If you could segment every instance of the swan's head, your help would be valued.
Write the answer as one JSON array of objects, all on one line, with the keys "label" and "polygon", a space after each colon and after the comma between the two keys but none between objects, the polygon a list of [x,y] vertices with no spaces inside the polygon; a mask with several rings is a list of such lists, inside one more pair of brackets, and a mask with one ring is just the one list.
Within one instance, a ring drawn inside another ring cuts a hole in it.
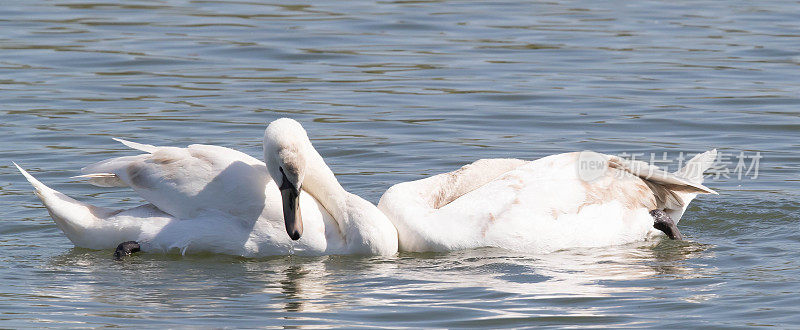
[{"label": "swan's head", "polygon": [[297,121],[287,118],[281,118],[270,123],[265,132],[263,145],[264,151],[264,159],[271,177],[280,189],[286,230],[289,236],[294,240],[299,239],[303,232],[303,225],[299,205],[299,197],[306,171],[306,156],[311,144],[304,129]]}]

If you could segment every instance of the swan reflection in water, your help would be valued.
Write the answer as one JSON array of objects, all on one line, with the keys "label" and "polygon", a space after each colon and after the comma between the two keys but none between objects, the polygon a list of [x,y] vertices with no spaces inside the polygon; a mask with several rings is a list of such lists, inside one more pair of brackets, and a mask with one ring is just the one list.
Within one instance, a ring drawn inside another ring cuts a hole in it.
[{"label": "swan reflection in water", "polygon": [[[666,276],[684,278],[706,275],[714,269],[698,269],[685,265],[682,261],[693,258],[708,257],[707,246],[695,243],[655,240],[616,246],[586,249],[573,249],[538,255],[515,254],[499,249],[466,250],[445,255],[429,255],[416,261],[411,258],[405,260],[406,264],[416,266],[403,273],[418,278],[433,278],[441,280],[434,284],[440,289],[479,286],[494,290],[524,295],[536,295],[540,298],[550,296],[605,296],[619,292],[640,291],[653,289],[645,286],[613,285],[617,282],[648,279]],[[431,261],[442,261],[433,269],[424,266]]]},{"label": "swan reflection in water", "polygon": [[[550,299],[612,296],[628,292],[641,292],[660,287],[661,278],[691,278],[713,274],[718,270],[709,267],[697,268],[697,262],[687,263],[687,259],[714,258],[708,246],[688,241],[670,241],[665,239],[604,248],[566,250],[542,255],[528,255],[500,249],[482,249],[443,253],[404,253],[396,257],[331,256],[315,257],[278,257],[263,259],[248,259],[210,255],[183,257],[171,255],[140,255],[122,264],[108,260],[107,253],[76,248],[53,258],[42,272],[51,274],[49,281],[37,288],[34,294],[42,298],[44,303],[55,304],[102,304],[107,308],[94,308],[92,312],[115,317],[138,317],[172,310],[197,316],[236,313],[260,318],[273,317],[273,322],[303,324],[331,316],[342,310],[385,308],[389,309],[421,305],[428,309],[449,306],[470,306],[501,316],[524,314],[529,316],[543,309],[559,309],[558,304],[529,303]],[[579,310],[566,308],[560,312],[572,315],[598,315],[603,313],[602,306]],[[707,301],[715,296],[698,294]]]}]

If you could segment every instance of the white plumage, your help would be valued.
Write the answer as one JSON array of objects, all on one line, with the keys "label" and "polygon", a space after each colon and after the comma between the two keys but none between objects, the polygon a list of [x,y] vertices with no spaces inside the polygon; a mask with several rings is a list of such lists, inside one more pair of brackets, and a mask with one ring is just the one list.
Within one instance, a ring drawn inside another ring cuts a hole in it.
[{"label": "white plumage", "polygon": [[[617,157],[588,152],[559,154],[532,161],[512,159],[495,159],[481,160],[455,171],[415,181],[397,184],[385,192],[378,205],[398,229],[400,249],[406,251],[446,251],[482,247],[498,247],[534,253],[545,253],[567,248],[604,246],[627,243],[644,239],[661,232],[653,228],[654,218],[648,212],[655,209],[663,209],[677,222],[692,199],[699,193],[715,193],[702,185],[702,172],[712,164],[717,152],[713,150],[694,157],[679,173],[671,174],[641,162],[629,162]],[[579,170],[581,155],[588,155],[593,159],[601,159],[605,166],[587,181]]]},{"label": "white plumage", "polygon": [[[134,208],[118,210],[97,207],[73,199],[46,186],[17,166],[31,184],[58,226],[76,246],[95,249],[110,249],[125,241],[138,241],[144,251],[185,253],[202,251],[251,257],[274,255],[368,254],[391,255],[401,251],[446,251],[490,246],[536,253],[544,253],[567,248],[612,245],[637,241],[659,233],[653,226],[652,210],[664,210],[676,223],[697,193],[715,193],[702,184],[702,172],[712,164],[716,156],[715,150],[698,155],[677,173],[668,173],[644,163],[626,161],[617,157],[588,152],[553,155],[534,161],[511,159],[480,160],[456,171],[393,186],[382,197],[378,206],[345,191],[310,142],[304,129],[296,121],[284,118],[271,122],[264,135],[264,162],[232,149],[206,145],[191,145],[186,148],[162,147],[117,140],[145,154],[110,159],[86,167],[80,177],[98,186],[129,186],[149,203]],[[583,156],[603,161],[603,168],[587,178],[579,169]],[[296,242],[287,233],[293,219],[299,220]],[[287,205],[298,205],[297,218],[284,217]]]},{"label": "white plumage", "polygon": [[[372,204],[344,191],[310,142],[301,126],[291,119],[280,119],[272,123],[265,134],[265,139],[280,138],[285,145],[299,146],[309,162],[297,165],[305,169],[308,178],[298,198],[305,229],[304,236],[295,242],[288,237],[284,224],[280,193],[264,162],[232,149],[206,145],[191,145],[187,148],[159,147],[118,140],[128,146],[147,153],[110,159],[85,167],[81,177],[98,186],[129,186],[149,203],[131,209],[117,210],[97,207],[75,200],[48,187],[17,166],[31,184],[58,226],[76,246],[94,249],[112,249],[124,241],[138,241],[145,252],[208,252],[251,257],[294,254],[309,255],[361,253],[388,255],[397,253],[396,231],[386,217]],[[278,131],[283,135],[269,134]],[[341,203],[330,203],[331,199]]]}]

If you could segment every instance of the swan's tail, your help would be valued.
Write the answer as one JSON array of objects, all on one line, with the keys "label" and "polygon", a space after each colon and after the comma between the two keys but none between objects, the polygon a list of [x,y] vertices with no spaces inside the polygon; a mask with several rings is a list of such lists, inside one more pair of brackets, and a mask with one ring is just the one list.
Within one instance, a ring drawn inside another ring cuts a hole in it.
[{"label": "swan's tail", "polygon": [[107,244],[97,241],[98,237],[92,237],[95,228],[102,227],[103,219],[113,215],[119,212],[114,210],[95,206],[75,200],[55,190],[48,187],[39,181],[15,163],[14,164],[22,174],[34,188],[36,194],[40,199],[57,225],[76,246],[88,248],[99,249],[107,248]]},{"label": "swan's tail", "polygon": [[[701,185],[703,182],[703,173],[713,165],[717,157],[717,150],[714,149],[695,156],[687,162],[685,166],[676,172],[674,174],[691,182],[697,185]],[[682,199],[682,207],[665,210],[672,219],[677,223],[680,219],[691,201],[698,195],[698,191],[693,191],[683,192],[678,191],[674,192]],[[713,190],[709,190],[707,193],[717,194]]]}]

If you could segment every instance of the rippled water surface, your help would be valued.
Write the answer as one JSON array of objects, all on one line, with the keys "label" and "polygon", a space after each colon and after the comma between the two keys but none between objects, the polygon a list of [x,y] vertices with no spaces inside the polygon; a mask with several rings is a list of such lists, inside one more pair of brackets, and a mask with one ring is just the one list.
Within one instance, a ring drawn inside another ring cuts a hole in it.
[{"label": "rippled water surface", "polygon": [[[800,165],[800,7],[798,3],[762,1],[510,2],[387,1],[371,2],[335,1],[268,3],[242,1],[10,1],[0,9],[0,327],[55,326],[157,326],[464,327],[573,326],[736,327],[752,325],[800,326],[800,237],[798,224]],[[133,153],[110,139],[118,137],[173,147],[202,142],[235,148],[260,158],[260,140],[266,123],[286,115],[305,124],[314,143],[347,189],[375,203],[389,185],[451,170],[479,158],[508,157],[531,159],[554,153],[589,149],[614,154],[668,155],[668,159],[717,147],[726,157],[706,183],[721,195],[698,197],[680,223],[687,241],[656,240],[629,245],[532,255],[489,249],[433,254],[402,254],[392,258],[336,256],[314,258],[280,257],[254,260],[212,255],[138,255],[122,263],[111,260],[111,252],[76,249],[54,224],[10,161],[16,161],[53,187],[76,198],[106,207],[135,206],[142,200],[127,189],[95,188],[70,178],[88,163]],[[744,175],[736,166],[742,153],[745,166],[760,170]]]}]

